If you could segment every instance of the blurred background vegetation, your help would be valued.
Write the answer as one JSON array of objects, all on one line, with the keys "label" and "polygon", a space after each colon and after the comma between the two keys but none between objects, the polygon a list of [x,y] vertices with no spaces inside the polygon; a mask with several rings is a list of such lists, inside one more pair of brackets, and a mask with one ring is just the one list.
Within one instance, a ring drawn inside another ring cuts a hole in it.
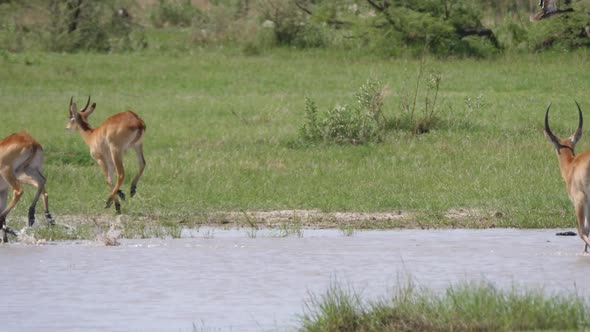
[{"label": "blurred background vegetation", "polygon": [[310,48],[334,48],[386,57],[397,56],[418,56],[426,52],[441,57],[491,57],[508,52],[538,52],[551,49],[570,50],[590,46],[590,0],[561,0],[559,8],[572,8],[573,11],[533,23],[530,17],[541,10],[536,0],[249,0],[0,0],[0,51],[4,53],[33,51],[70,52],[88,51],[103,52],[125,52],[143,50],[161,51],[218,45],[239,47],[245,55],[255,55],[275,47]]}]

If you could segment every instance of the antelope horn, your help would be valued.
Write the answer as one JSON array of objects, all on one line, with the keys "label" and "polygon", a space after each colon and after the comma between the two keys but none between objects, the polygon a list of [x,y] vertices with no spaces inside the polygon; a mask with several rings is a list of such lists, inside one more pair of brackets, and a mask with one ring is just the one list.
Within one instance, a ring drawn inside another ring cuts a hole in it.
[{"label": "antelope horn", "polygon": [[86,111],[86,110],[88,107],[90,103],[90,96],[89,96],[86,104],[83,109],[82,108],[80,112],[82,112]]},{"label": "antelope horn", "polygon": [[560,144],[558,139],[552,132],[549,126],[549,119],[548,121],[549,112],[551,105],[551,103],[549,103],[549,104],[546,111],[545,118],[545,132],[550,139],[555,145],[559,145]]},{"label": "antelope horn", "polygon": [[577,129],[573,137],[573,143],[575,144],[581,137],[582,133],[583,121],[583,117],[582,112],[580,106],[577,101],[574,102],[576,103],[578,110],[579,120],[579,124]]}]

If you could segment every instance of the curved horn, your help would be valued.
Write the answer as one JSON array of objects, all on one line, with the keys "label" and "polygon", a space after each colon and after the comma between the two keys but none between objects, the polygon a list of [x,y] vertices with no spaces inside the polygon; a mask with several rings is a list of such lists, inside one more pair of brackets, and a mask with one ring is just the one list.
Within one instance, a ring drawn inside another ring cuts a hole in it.
[{"label": "curved horn", "polygon": [[549,103],[549,104],[546,111],[545,118],[545,132],[547,136],[553,143],[554,144],[559,144],[559,142],[558,138],[554,135],[550,129],[549,124],[548,115],[549,117],[549,112],[551,105],[551,103]]},{"label": "curved horn", "polygon": [[582,112],[580,106],[577,101],[574,102],[576,103],[578,110],[579,120],[579,124],[577,129],[573,136],[572,142],[574,143],[572,144],[576,144],[577,142],[581,137],[582,133],[583,121],[583,117]]},{"label": "curved horn", "polygon": [[82,112],[86,111],[86,110],[88,107],[90,103],[90,96],[89,96],[86,104],[83,109],[80,110],[80,112]]}]

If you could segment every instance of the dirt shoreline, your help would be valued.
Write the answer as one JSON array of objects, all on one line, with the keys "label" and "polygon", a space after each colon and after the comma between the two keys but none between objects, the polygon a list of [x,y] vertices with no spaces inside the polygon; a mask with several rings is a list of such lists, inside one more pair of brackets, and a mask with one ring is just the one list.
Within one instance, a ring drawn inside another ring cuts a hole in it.
[{"label": "dirt shoreline", "polygon": [[390,212],[323,212],[319,210],[283,210],[261,211],[237,211],[215,212],[192,216],[170,216],[148,215],[143,216],[127,215],[98,215],[94,216],[82,215],[69,215],[57,216],[58,223],[71,226],[92,224],[99,225],[120,224],[126,221],[152,223],[178,223],[187,228],[204,226],[217,227],[239,227],[273,228],[289,224],[295,224],[305,228],[339,228],[344,227],[376,229],[381,228],[385,229],[406,228],[424,229],[437,228],[487,228],[496,227],[496,222],[505,216],[499,212],[486,213],[478,210],[462,209],[453,209],[444,213],[428,215],[423,212],[394,211]]}]

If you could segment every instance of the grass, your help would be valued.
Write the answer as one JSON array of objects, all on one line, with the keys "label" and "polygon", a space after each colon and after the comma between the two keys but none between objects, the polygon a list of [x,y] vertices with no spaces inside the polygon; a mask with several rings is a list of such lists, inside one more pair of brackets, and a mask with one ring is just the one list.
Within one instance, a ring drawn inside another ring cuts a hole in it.
[{"label": "grass", "polygon": [[[545,106],[553,101],[552,128],[560,136],[570,135],[577,123],[574,100],[578,100],[586,113],[590,108],[586,94],[590,79],[580,73],[588,72],[587,52],[556,54],[507,56],[493,60],[428,60],[426,65],[440,73],[441,81],[438,97],[440,128],[418,137],[402,130],[391,130],[380,144],[356,145],[296,145],[298,130],[304,120],[305,96],[311,96],[322,110],[353,99],[358,87],[371,77],[381,80],[392,92],[383,105],[384,116],[400,116],[400,101],[412,88],[407,78],[415,78],[421,60],[352,57],[343,52],[328,50],[306,51],[279,49],[256,56],[243,56],[238,49],[215,47],[186,51],[155,52],[151,51],[123,54],[6,54],[0,58],[0,84],[1,136],[26,129],[43,144],[46,153],[45,166],[51,210],[59,222],[60,215],[113,216],[113,210],[103,210],[108,191],[102,175],[78,134],[68,134],[64,129],[68,116],[67,106],[71,95],[80,105],[89,94],[98,105],[90,121],[96,126],[110,115],[131,108],[144,118],[147,128],[145,141],[146,171],[139,184],[137,196],[123,203],[123,213],[131,218],[193,225],[208,222],[212,214],[221,211],[304,209],[369,212],[411,211],[422,227],[566,227],[574,226],[574,215],[559,172],[554,152],[542,133]],[[475,210],[479,216],[461,224],[444,216],[451,209]],[[132,153],[125,158],[127,177],[123,189],[128,193],[130,180],[138,169]],[[24,215],[34,191],[30,188],[8,220]],[[587,149],[589,140],[583,136],[577,150]],[[400,223],[380,223],[378,227],[404,227]]]},{"label": "grass", "polygon": [[487,331],[582,330],[590,328],[590,320],[587,314],[589,308],[584,299],[576,295],[546,295],[542,291],[513,289],[508,291],[498,289],[491,284],[481,283],[468,283],[449,287],[444,293],[436,293],[427,289],[417,289],[410,283],[399,288],[392,297],[376,301],[366,301],[353,291],[333,284],[322,296],[313,295],[306,303],[305,313],[301,317],[300,331],[310,332],[363,331]]}]

